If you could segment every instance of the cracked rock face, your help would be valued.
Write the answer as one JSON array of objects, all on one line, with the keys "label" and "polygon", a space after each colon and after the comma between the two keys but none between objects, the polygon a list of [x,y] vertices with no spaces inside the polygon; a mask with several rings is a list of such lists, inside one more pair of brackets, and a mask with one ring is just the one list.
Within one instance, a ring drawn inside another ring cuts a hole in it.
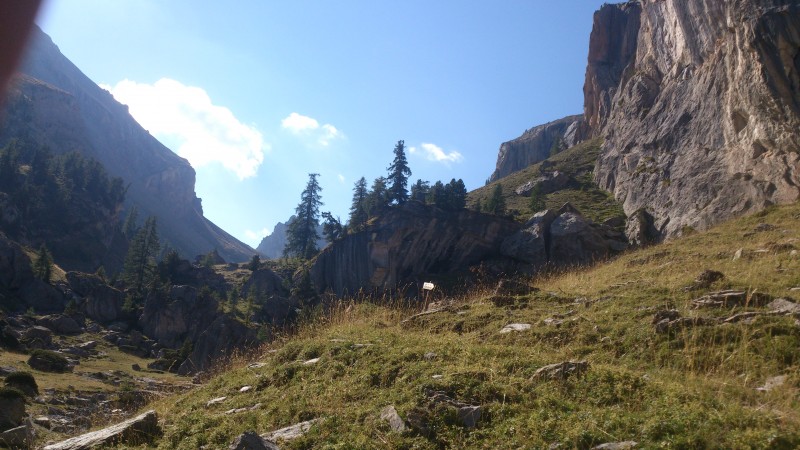
[{"label": "cracked rock face", "polygon": [[800,198],[800,29],[800,4],[786,0],[666,0],[634,2],[618,5],[605,5],[595,14],[585,86],[585,116],[592,135],[603,135],[605,140],[595,175],[599,186],[614,193],[629,215],[644,207],[652,216],[661,237],[679,236],[686,226],[702,230],[722,220],[761,209],[772,203],[790,203]]}]

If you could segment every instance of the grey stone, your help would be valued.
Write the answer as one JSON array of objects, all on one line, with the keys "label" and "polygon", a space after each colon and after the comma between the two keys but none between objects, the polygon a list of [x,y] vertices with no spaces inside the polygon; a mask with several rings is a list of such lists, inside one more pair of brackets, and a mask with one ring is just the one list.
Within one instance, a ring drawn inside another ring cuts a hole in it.
[{"label": "grey stone", "polygon": [[380,413],[380,418],[388,423],[392,431],[397,432],[403,432],[407,429],[405,424],[403,420],[399,415],[393,405],[389,405],[382,409]]},{"label": "grey stone", "polygon": [[140,415],[109,427],[72,438],[59,443],[45,446],[43,450],[80,450],[111,445],[137,445],[152,442],[161,432],[155,411],[150,410]]},{"label": "grey stone", "polygon": [[503,334],[514,332],[519,332],[528,330],[531,328],[531,324],[523,323],[513,323],[505,326],[499,331],[502,335]]},{"label": "grey stone", "polygon": [[552,364],[542,367],[535,372],[533,376],[534,379],[557,380],[562,380],[574,376],[579,376],[588,370],[589,366],[589,363],[585,361],[566,361],[564,362]]},{"label": "grey stone", "polygon": [[32,448],[35,440],[36,434],[35,428],[29,419],[25,420],[23,425],[4,431],[0,435],[0,445],[4,445],[14,449],[25,449]]},{"label": "grey stone", "polygon": [[313,425],[321,421],[323,419],[318,418],[292,425],[269,433],[260,435],[265,439],[272,441],[285,440],[283,441],[295,439],[303,435],[309,431]]},{"label": "grey stone", "polygon": [[605,443],[591,448],[593,450],[627,450],[636,448],[638,446],[638,442],[634,441],[623,441],[621,442]]},{"label": "grey stone", "polygon": [[264,438],[252,431],[248,431],[237,437],[228,448],[231,450],[279,450],[278,445],[274,442]]}]

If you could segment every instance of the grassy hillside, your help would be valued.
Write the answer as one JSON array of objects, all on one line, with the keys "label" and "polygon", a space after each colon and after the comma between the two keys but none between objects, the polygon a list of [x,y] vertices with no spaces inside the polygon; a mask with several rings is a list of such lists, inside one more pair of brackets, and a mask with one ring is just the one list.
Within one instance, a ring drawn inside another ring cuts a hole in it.
[{"label": "grassy hillside", "polygon": [[[643,448],[797,448],[800,444],[800,324],[792,315],[768,315],[765,307],[691,308],[691,301],[710,291],[729,288],[746,290],[753,301],[759,293],[800,298],[800,264],[795,247],[800,246],[800,204],[768,210],[680,240],[626,254],[605,265],[529,281],[540,290],[504,306],[495,306],[489,291],[453,299],[450,308],[406,321],[420,308],[399,308],[344,302],[328,317],[302,327],[298,333],[256,354],[242,357],[200,388],[155,403],[166,430],[158,448],[225,448],[237,435],[247,430],[263,433],[316,417],[325,419],[302,438],[284,443],[284,448],[546,448],[557,442],[564,448],[589,448],[600,443],[633,440]],[[475,429],[464,428],[452,409],[429,405],[430,390],[441,391],[454,400],[483,407]],[[589,366],[584,374],[559,380],[536,379],[535,372],[543,366],[569,360],[586,360]],[[430,432],[393,433],[380,417],[381,409],[393,404],[401,416],[427,423]],[[674,309],[683,317],[696,318],[666,333],[657,333],[652,321],[657,311]],[[705,287],[692,284],[705,268],[720,271],[725,277]],[[530,323],[529,330],[502,334],[498,331],[510,323]],[[745,312],[765,313],[736,317],[728,324],[715,321]],[[208,406],[209,400],[225,396],[224,400]],[[757,388],[776,384],[769,391]],[[733,259],[741,247],[742,258]]]},{"label": "grassy hillside", "polygon": [[540,175],[540,169],[543,164],[549,164],[548,172],[555,170],[566,173],[575,180],[565,189],[546,195],[545,202],[548,208],[558,209],[566,202],[570,202],[587,217],[597,222],[616,217],[624,217],[624,213],[620,204],[608,193],[598,188],[591,178],[602,141],[601,137],[582,143],[549,158],[471,192],[468,196],[468,207],[473,208],[478,201],[485,205],[496,185],[501,184],[508,211],[515,210],[515,216],[521,220],[526,220],[534,213],[529,206],[529,198],[516,195],[515,189]]}]

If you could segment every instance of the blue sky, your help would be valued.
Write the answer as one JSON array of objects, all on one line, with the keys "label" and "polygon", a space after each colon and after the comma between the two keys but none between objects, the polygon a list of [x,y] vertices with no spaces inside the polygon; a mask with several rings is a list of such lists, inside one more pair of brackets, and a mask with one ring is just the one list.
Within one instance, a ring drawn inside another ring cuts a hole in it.
[{"label": "blue sky", "polygon": [[37,22],[59,47],[88,77],[112,91],[147,129],[178,154],[187,158],[197,170],[197,191],[209,219],[253,247],[279,221],[285,221],[293,212],[310,173],[321,173],[323,209],[346,219],[355,181],[364,175],[369,182],[387,172],[396,140],[405,139],[413,180],[444,181],[461,177],[469,190],[482,186],[494,168],[499,145],[535,125],[582,111],[582,89],[593,13],[604,2],[594,0],[408,1],[260,1],[212,2],[204,0],[66,0],[46,2]]}]

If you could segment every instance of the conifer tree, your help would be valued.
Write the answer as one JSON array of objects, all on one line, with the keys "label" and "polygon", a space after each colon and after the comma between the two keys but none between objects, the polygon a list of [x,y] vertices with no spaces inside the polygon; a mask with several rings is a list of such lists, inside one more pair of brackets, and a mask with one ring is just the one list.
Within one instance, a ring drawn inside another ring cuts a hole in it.
[{"label": "conifer tree", "polygon": [[431,188],[428,182],[418,179],[411,187],[410,194],[410,198],[424,203]]},{"label": "conifer tree", "polygon": [[408,198],[408,191],[406,187],[409,178],[412,173],[408,165],[404,150],[404,140],[399,140],[394,149],[394,161],[387,169],[389,172],[388,179],[390,183],[388,200],[397,204],[403,204]]},{"label": "conifer tree", "polygon": [[367,209],[369,217],[374,217],[380,215],[386,208],[389,202],[387,184],[387,179],[384,177],[377,177],[374,181],[371,189],[367,197]]},{"label": "conifer tree", "polygon": [[156,273],[156,258],[159,253],[160,246],[157,228],[156,218],[151,215],[146,221],[142,228],[135,234],[130,244],[128,252],[125,260],[123,272],[123,278],[139,297],[144,291],[146,286],[152,282]]},{"label": "conifer tree", "polygon": [[368,195],[367,184],[365,177],[361,177],[356,183],[353,190],[353,198],[350,210],[350,215],[349,220],[351,229],[358,231],[364,228],[369,218],[367,199]]},{"label": "conifer tree", "polygon": [[330,243],[343,237],[344,233],[344,228],[340,221],[338,217],[335,218],[330,212],[323,212],[322,216],[324,220],[323,223],[323,235],[328,242]]},{"label": "conifer tree", "polygon": [[466,199],[467,193],[465,185],[462,179],[457,180],[453,179],[445,186],[446,209],[456,211],[466,207]]},{"label": "conifer tree", "polygon": [[436,181],[429,191],[427,198],[427,202],[439,208],[443,208],[445,203],[445,187],[441,181]]},{"label": "conifer tree", "polygon": [[505,200],[503,196],[502,185],[498,183],[494,188],[485,206],[485,211],[491,214],[500,215],[505,214],[506,208]]},{"label": "conifer tree", "polygon": [[130,240],[134,236],[138,229],[137,227],[138,213],[138,207],[134,204],[129,211],[125,221],[123,225],[123,235]]},{"label": "conifer tree", "polygon": [[38,278],[47,283],[51,281],[52,276],[53,262],[52,256],[46,246],[42,243],[37,253],[37,257],[33,267],[34,275]]},{"label": "conifer tree", "polygon": [[541,192],[541,185],[537,184],[532,190],[530,195],[529,204],[532,213],[535,213],[545,209],[546,207],[543,194]]},{"label": "conifer tree", "polygon": [[322,189],[317,180],[319,174],[313,173],[309,175],[309,180],[305,189],[301,195],[301,201],[295,211],[296,219],[289,224],[287,230],[287,243],[283,254],[287,256],[293,255],[305,259],[310,259],[319,251],[316,244],[319,239],[317,231],[319,224],[319,209],[322,204],[320,192]]}]

